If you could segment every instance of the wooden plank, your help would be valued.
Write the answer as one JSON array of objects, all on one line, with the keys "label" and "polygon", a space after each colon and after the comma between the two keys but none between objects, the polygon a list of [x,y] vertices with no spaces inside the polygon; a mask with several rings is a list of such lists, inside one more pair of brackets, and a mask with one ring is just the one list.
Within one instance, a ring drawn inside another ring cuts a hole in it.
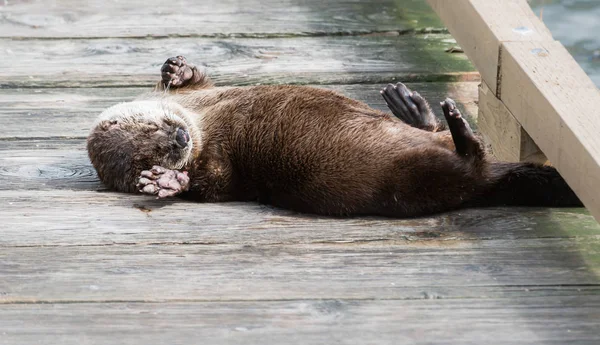
[{"label": "wooden plank", "polygon": [[[106,108],[120,102],[130,101],[151,89],[149,88],[86,88],[64,89],[10,89],[0,90],[0,139],[15,138],[75,137],[80,138],[86,137],[96,117]],[[418,91],[425,97],[431,100],[434,105],[434,111],[443,119],[439,106],[435,106],[439,100],[451,97],[457,101],[464,113],[472,117],[476,117],[477,111],[477,82],[465,82],[463,83],[407,83],[408,87]],[[384,111],[389,111],[379,91],[386,84],[365,84],[363,85],[323,85],[322,87],[335,90],[355,99],[365,102],[374,108]],[[6,146],[0,150],[10,148]]]},{"label": "wooden plank", "polygon": [[69,37],[124,37],[211,36],[216,37],[239,36],[262,37],[300,35],[325,35],[362,34],[393,31],[397,33],[443,26],[423,1],[374,0],[369,2],[350,0],[333,0],[325,2],[317,0],[294,1],[290,0],[246,0],[242,2],[231,0],[223,0],[215,2],[185,0],[173,2],[153,0],[106,1],[90,0],[83,7],[78,0],[65,0],[49,4],[42,2],[20,1],[8,1],[0,5],[0,37],[41,37],[46,38]]},{"label": "wooden plank", "polygon": [[501,98],[503,102],[534,140],[596,218],[600,220],[600,138],[597,134],[600,130],[600,120],[596,115],[600,106],[600,93],[597,88],[564,47],[558,42],[508,42],[503,45],[501,75],[503,88]]},{"label": "wooden plank", "polygon": [[214,344],[479,344],[492,342],[496,344],[561,344],[594,345],[599,342],[598,323],[599,296],[575,296],[577,297],[478,300],[373,301],[313,300],[274,302],[167,303],[54,304],[34,305],[0,305],[0,343],[13,345],[38,343],[42,338],[44,343],[71,345],[102,344],[181,344],[197,343],[199,333],[203,343]]},{"label": "wooden plank", "polygon": [[493,93],[498,96],[500,91],[497,86],[499,69],[500,49],[502,42],[537,41],[553,41],[551,33],[535,15],[525,0],[506,0],[500,1],[478,0],[427,0],[474,64]]},{"label": "wooden plank", "polygon": [[515,162],[526,161],[544,164],[548,161],[546,157],[520,124],[502,102],[493,93],[486,83],[482,82],[479,87],[478,120],[478,127],[484,138],[486,143],[490,144],[494,155],[498,160]]},{"label": "wooden plank", "polygon": [[472,66],[463,54],[448,54],[443,50],[454,45],[449,35],[434,34],[396,37],[380,36],[356,37],[318,37],[275,39],[210,39],[200,38],[144,39],[16,40],[0,39],[0,44],[6,53],[0,63],[0,88],[50,86],[145,86],[155,83],[160,66],[167,57],[179,54],[187,56],[190,61],[208,66],[210,75],[220,84],[262,84],[283,83],[344,84],[383,82],[394,80],[448,80],[464,78],[463,72],[474,71]]},{"label": "wooden plank", "polygon": [[[5,247],[0,252],[0,303],[59,303],[141,301],[238,301],[348,298],[353,299],[422,299],[428,296],[436,298],[481,298],[514,297],[543,294],[542,287],[559,296],[563,285],[578,288],[590,287],[589,293],[598,294],[600,266],[600,239],[587,238],[583,239],[533,239],[441,242],[435,244],[423,242],[369,242],[358,245],[351,243],[244,245],[111,245],[107,246]],[[163,226],[155,224],[157,230]]]},{"label": "wooden plank", "polygon": [[157,200],[148,196],[106,192],[94,177],[78,183],[84,186],[77,186],[77,177],[72,177],[72,188],[87,187],[82,191],[56,190],[39,191],[31,190],[1,191],[0,207],[1,231],[0,246],[89,246],[93,245],[170,243],[177,244],[209,244],[230,243],[258,245],[305,243],[361,243],[365,242],[400,243],[422,242],[437,246],[451,247],[463,241],[500,239],[507,240],[546,238],[596,238],[600,233],[600,226],[584,209],[502,208],[470,209],[415,219],[392,219],[372,217],[350,218],[341,219],[302,214],[252,203],[198,203],[179,200]]}]

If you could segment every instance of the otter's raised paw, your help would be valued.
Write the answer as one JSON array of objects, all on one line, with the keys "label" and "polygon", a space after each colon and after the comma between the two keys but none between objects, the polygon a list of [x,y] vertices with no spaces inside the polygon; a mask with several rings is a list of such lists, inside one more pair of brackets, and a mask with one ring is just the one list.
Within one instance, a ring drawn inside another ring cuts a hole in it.
[{"label": "otter's raised paw", "polygon": [[388,84],[385,88],[380,91],[389,108],[393,114],[404,122],[414,127],[429,131],[436,131],[444,128],[439,121],[434,115],[425,99],[419,94],[410,90],[401,82],[396,84]]},{"label": "otter's raised paw", "polygon": [[449,127],[456,148],[456,152],[460,155],[467,156],[482,156],[484,152],[483,147],[479,139],[476,138],[470,126],[466,120],[461,114],[457,107],[455,102],[448,97],[445,101],[440,103]]},{"label": "otter's raised paw", "polygon": [[194,66],[188,64],[186,59],[182,56],[168,58],[161,68],[161,74],[162,80],[165,86],[176,88],[186,85],[194,76]]},{"label": "otter's raised paw", "polygon": [[451,98],[447,98],[442,102],[440,102],[440,106],[441,105],[445,115],[448,116],[456,118],[460,118],[462,116],[461,115],[456,106],[456,103]]},{"label": "otter's raised paw", "polygon": [[[472,136],[472,131],[467,121],[462,116],[456,105],[455,101],[447,97],[446,100],[440,103],[441,106],[446,119],[450,127],[451,126],[460,127],[461,131],[465,131],[465,133],[470,133]],[[462,127],[466,127],[463,130]]]},{"label": "otter's raised paw", "polygon": [[141,193],[152,195],[157,195],[158,198],[164,198],[177,195],[188,190],[190,181],[187,172],[167,169],[159,166],[153,166],[153,169],[142,171],[138,182],[137,187]]},{"label": "otter's raised paw", "polygon": [[397,83],[396,85],[390,84],[380,91],[388,106],[393,113],[395,115],[409,125],[416,126],[420,124],[421,119],[421,115],[417,106],[412,100],[410,96],[411,92],[403,83]]}]

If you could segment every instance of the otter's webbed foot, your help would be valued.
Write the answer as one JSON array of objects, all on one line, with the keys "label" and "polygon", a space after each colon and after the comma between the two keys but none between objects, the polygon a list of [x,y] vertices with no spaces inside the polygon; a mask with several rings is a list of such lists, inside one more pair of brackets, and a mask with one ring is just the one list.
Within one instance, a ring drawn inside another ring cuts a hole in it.
[{"label": "otter's webbed foot", "polygon": [[459,155],[466,156],[482,155],[484,151],[480,141],[474,134],[470,126],[464,117],[463,118],[455,103],[452,99],[448,98],[439,104],[441,105],[453,139],[456,149],[456,151]]},{"label": "otter's webbed foot", "polygon": [[168,169],[158,166],[153,166],[152,169],[142,171],[137,186],[138,190],[142,193],[152,195],[157,195],[158,198],[164,198],[177,195],[188,190],[189,188],[190,180],[186,172]]},{"label": "otter's webbed foot", "polygon": [[161,68],[161,75],[162,81],[165,87],[176,88],[182,87],[195,82],[194,79],[198,78],[199,73],[197,71],[195,66],[188,64],[186,59],[182,56],[168,58]]},{"label": "otter's webbed foot", "polygon": [[410,90],[402,83],[398,83],[395,85],[389,84],[383,89],[380,92],[393,114],[406,123],[414,127],[429,131],[437,131],[445,129],[443,125],[431,110],[426,100],[419,94]]}]

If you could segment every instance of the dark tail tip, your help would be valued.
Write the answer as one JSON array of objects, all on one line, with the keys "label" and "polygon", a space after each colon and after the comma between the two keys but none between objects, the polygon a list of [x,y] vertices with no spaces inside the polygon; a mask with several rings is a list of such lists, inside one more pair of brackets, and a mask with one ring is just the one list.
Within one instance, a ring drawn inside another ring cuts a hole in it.
[{"label": "dark tail tip", "polygon": [[584,205],[555,168],[532,163],[509,163],[499,162],[491,164],[491,180],[495,182],[474,202],[478,205],[495,206],[505,205],[510,206],[571,207],[580,207]]}]

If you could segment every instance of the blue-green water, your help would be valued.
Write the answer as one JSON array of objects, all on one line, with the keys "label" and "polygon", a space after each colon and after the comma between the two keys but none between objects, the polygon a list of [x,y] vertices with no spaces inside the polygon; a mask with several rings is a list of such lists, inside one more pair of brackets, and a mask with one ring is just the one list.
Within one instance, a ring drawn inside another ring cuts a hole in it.
[{"label": "blue-green water", "polygon": [[600,86],[600,0],[531,0],[530,3],[538,17],[543,9],[542,20],[551,31],[555,39],[559,40],[570,52],[592,79],[596,85]]}]

